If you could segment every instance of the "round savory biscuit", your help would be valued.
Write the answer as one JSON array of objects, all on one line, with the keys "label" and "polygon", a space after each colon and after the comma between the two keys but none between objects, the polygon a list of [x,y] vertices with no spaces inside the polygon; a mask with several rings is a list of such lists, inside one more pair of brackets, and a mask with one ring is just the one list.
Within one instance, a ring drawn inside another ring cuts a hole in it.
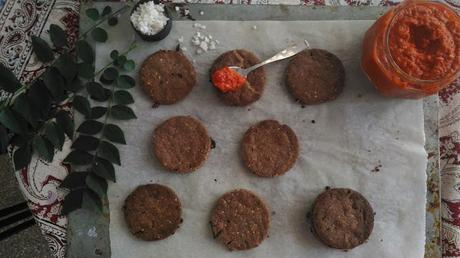
[{"label": "round savory biscuit", "polygon": [[181,51],[164,50],[160,50],[149,56],[143,63],[140,69],[139,76],[141,84],[144,90],[152,99],[155,104],[164,105],[168,105],[176,103],[185,98],[192,90],[196,83],[196,73],[192,64]]},{"label": "round savory biscuit", "polygon": [[292,58],[286,70],[286,77],[285,81],[289,91],[298,102],[303,105],[309,105],[318,104],[336,99],[343,91],[345,79],[345,70],[343,65],[339,58],[333,54],[325,50],[319,49],[310,49],[301,52]]},{"label": "round savory biscuit", "polygon": [[[219,95],[227,105],[234,106],[246,106],[258,100],[262,96],[265,86],[266,76],[264,67],[261,67],[248,74],[247,81],[243,87],[236,91],[224,93],[216,89]],[[246,50],[239,49],[226,52],[218,57],[213,64],[210,70],[210,78],[215,71],[227,66],[236,66],[244,68],[247,68],[261,62],[258,57],[252,53]]]},{"label": "round savory biscuit", "polygon": [[157,184],[150,184],[137,187],[126,199],[123,209],[126,222],[132,234],[138,238],[148,241],[152,241],[164,239],[175,233],[182,221],[181,216],[181,204],[176,194],[169,187]]},{"label": "round savory biscuit", "polygon": [[312,214],[313,230],[318,239],[326,245],[333,248],[346,250],[351,249],[364,243],[369,237],[373,229],[374,219],[374,213],[372,208],[368,201],[359,193],[351,189],[339,188],[333,188],[325,191],[318,196],[314,204]]},{"label": "round savory biscuit", "polygon": [[253,193],[247,190],[239,189],[227,193],[220,197],[212,212],[210,224],[214,238],[225,245],[230,250],[245,250],[257,247],[268,235],[270,220],[269,212],[262,200]]},{"label": "round savory biscuit", "polygon": [[289,126],[280,124],[280,123],[274,120],[266,120],[258,123],[247,130],[242,141],[242,158],[244,163],[249,170],[255,174],[262,177],[272,177],[282,175],[292,168],[299,155],[299,147],[298,140],[294,132]]},{"label": "round savory biscuit", "polygon": [[188,173],[193,171],[200,167],[206,160],[211,149],[211,139],[208,134],[206,128],[196,119],[189,116],[177,116],[169,119],[164,122],[154,130],[153,142],[154,152],[155,155],[163,167],[169,171],[183,173]]}]

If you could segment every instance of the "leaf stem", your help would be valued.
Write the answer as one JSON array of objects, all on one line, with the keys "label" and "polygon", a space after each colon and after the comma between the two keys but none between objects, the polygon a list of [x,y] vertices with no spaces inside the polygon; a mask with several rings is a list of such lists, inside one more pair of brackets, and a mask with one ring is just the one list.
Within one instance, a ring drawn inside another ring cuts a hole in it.
[{"label": "leaf stem", "polygon": [[[38,76],[33,82],[28,85],[24,85],[15,92],[4,101],[0,106],[0,111],[1,111],[5,108],[11,105],[18,96],[27,90],[30,86],[31,85],[33,85],[35,81],[41,78],[41,76]],[[82,34],[79,37],[79,39],[82,39],[95,28],[105,21],[125,11],[132,6],[126,5],[109,15],[105,17],[97,23],[95,24]],[[108,64],[103,68],[96,73],[95,73],[93,77],[94,77],[98,76],[101,72],[110,66],[113,65],[113,60],[112,62]],[[125,55],[137,47],[134,40],[133,44],[132,42],[130,46],[130,48],[122,55]],[[49,67],[53,66],[57,59],[54,59],[53,62],[49,63],[48,66]],[[66,52],[70,52],[68,49]]]},{"label": "leaf stem", "polygon": [[[137,42],[135,39],[130,45],[128,49],[125,52],[121,54],[122,56],[125,55],[129,54],[131,51],[137,48]],[[102,68],[97,71],[94,75],[93,77],[95,77],[99,75],[107,68],[113,65],[114,63],[114,61],[113,61],[109,63]]]},{"label": "leaf stem", "polygon": [[26,85],[22,85],[18,90],[13,93],[5,100],[1,103],[0,107],[0,111],[4,110],[4,109],[13,104],[13,101],[21,94],[26,91],[28,87]]},{"label": "leaf stem", "polygon": [[20,86],[22,87],[20,88],[13,94],[12,95],[8,100],[6,105],[8,106],[11,105],[14,100],[21,94],[26,91],[28,87],[26,85],[22,85],[24,86]]},{"label": "leaf stem", "polygon": [[101,128],[101,132],[97,140],[98,140],[98,145],[95,151],[94,152],[93,161],[92,161],[90,169],[94,169],[95,162],[97,157],[97,154],[99,150],[100,144],[101,144],[104,133],[104,131],[107,125],[108,121],[109,118],[111,114],[111,110],[113,102],[113,96],[115,88],[115,83],[113,83],[111,87],[111,93],[110,97],[108,101],[107,108],[107,112],[106,112],[104,120],[102,130]]},{"label": "leaf stem", "polygon": [[90,28],[80,35],[78,39],[80,40],[86,38],[87,34],[104,22],[113,17],[125,11],[132,6],[128,5],[126,5],[111,14],[105,17],[90,27]]}]

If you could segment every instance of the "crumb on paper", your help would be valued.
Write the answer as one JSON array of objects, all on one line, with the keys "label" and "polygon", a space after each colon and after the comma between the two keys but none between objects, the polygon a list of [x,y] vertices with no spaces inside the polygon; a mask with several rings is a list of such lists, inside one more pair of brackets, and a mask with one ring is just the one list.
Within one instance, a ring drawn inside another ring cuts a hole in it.
[{"label": "crumb on paper", "polygon": [[[200,55],[204,53],[207,53],[208,51],[217,49],[217,45],[219,44],[218,40],[214,39],[212,35],[203,33],[199,31],[196,31],[194,35],[192,37],[190,41],[192,46],[194,46],[194,48],[195,54]],[[201,28],[201,29],[205,28],[205,26],[195,22],[194,27],[197,28]]]},{"label": "crumb on paper", "polygon": [[202,41],[204,42],[201,42],[199,46],[200,48],[203,52],[207,52],[208,50],[208,45],[206,41]]},{"label": "crumb on paper", "polygon": [[211,42],[209,46],[209,49],[212,50],[216,49],[216,45],[215,42]]},{"label": "crumb on paper", "polygon": [[380,159],[378,162],[378,165],[375,166],[371,171],[371,172],[376,173],[381,171],[382,165]]},{"label": "crumb on paper", "polygon": [[92,238],[96,238],[98,235],[96,231],[96,227],[94,226],[88,230],[87,235]]},{"label": "crumb on paper", "polygon": [[196,28],[205,30],[206,28],[206,26],[202,24],[198,23],[194,23],[193,27]]}]

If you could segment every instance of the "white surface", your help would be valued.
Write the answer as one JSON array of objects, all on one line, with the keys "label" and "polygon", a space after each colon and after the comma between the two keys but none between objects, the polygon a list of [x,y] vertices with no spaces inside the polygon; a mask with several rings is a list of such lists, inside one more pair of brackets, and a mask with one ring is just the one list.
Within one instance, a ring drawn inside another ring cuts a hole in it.
[{"label": "white surface", "polygon": [[[207,31],[222,43],[216,51],[189,58],[195,59],[199,82],[190,95],[179,104],[152,109],[150,100],[138,86],[133,92],[136,102],[134,109],[139,119],[120,124],[125,128],[128,146],[121,146],[122,167],[117,169],[117,183],[109,186],[109,195],[111,217],[110,232],[112,257],[252,257],[424,257],[426,157],[424,139],[422,101],[381,98],[366,79],[359,66],[362,35],[373,21],[228,22],[200,22],[207,26]],[[292,42],[301,42],[307,38],[312,47],[323,48],[337,54],[344,63],[347,78],[344,92],[337,100],[325,104],[301,108],[286,91],[282,77],[288,62],[281,62],[267,67],[267,83],[265,92],[260,100],[249,107],[241,108],[224,106],[211,87],[207,72],[213,60],[224,51],[236,48],[245,48],[253,51],[262,59],[269,57]],[[374,230],[367,243],[348,252],[329,249],[317,241],[310,231],[305,217],[315,198],[327,186],[352,188],[362,193],[372,205],[376,213]],[[211,210],[219,195],[236,188],[246,188],[258,194],[274,212],[268,237],[258,248],[247,251],[229,252],[221,244],[214,240],[208,223]],[[217,144],[203,167],[190,175],[171,174],[163,170],[152,155],[151,140],[153,129],[166,119],[177,115],[191,115],[201,120]],[[139,185],[153,182],[168,185],[176,191],[183,205],[183,224],[173,236],[159,242],[146,242],[135,239],[129,232],[123,217],[122,208],[125,197]],[[289,125],[297,134],[300,142],[300,156],[294,168],[282,177],[267,179],[254,176],[245,169],[239,157],[240,141],[245,131],[253,124],[264,119],[276,119]],[[181,34],[186,40],[193,35],[193,22],[174,22],[172,34],[160,43],[141,43],[142,47],[130,56],[135,58],[139,64],[150,54],[162,48],[174,49]],[[130,28],[127,22],[118,31],[110,33],[112,45],[123,49],[128,45]],[[107,63],[110,48],[97,50],[99,65]],[[379,163],[383,166],[378,173],[371,172]]]}]

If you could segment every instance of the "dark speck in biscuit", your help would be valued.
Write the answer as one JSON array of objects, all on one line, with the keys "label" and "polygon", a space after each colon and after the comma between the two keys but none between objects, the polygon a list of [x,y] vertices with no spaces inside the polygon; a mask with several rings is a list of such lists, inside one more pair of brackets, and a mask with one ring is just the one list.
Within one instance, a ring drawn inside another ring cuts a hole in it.
[{"label": "dark speck in biscuit", "polygon": [[242,189],[238,189],[225,194],[218,200],[212,212],[210,224],[213,236],[217,240],[227,246],[228,250],[245,250],[257,247],[268,235],[270,219],[269,211],[263,201],[250,191]]},{"label": "dark speck in biscuit", "polygon": [[153,140],[154,154],[164,168],[171,171],[182,173],[188,173],[193,171],[202,166],[207,158],[211,148],[211,139],[208,134],[206,129],[197,119],[187,116],[178,116],[168,119],[155,129]]},{"label": "dark speck in biscuit", "polygon": [[345,70],[341,61],[333,54],[325,50],[317,49],[304,50],[291,59],[286,70],[286,77],[285,81],[288,89],[295,99],[295,101],[303,105],[309,105],[318,104],[336,99],[343,91],[345,79]]},{"label": "dark speck in biscuit", "polygon": [[368,201],[359,193],[351,189],[339,188],[331,188],[320,194],[314,202],[312,214],[312,221],[314,232],[317,238],[326,245],[333,248],[346,250],[351,249],[362,244],[367,241],[373,229],[374,221],[374,213],[372,208]]},{"label": "dark speck in biscuit", "polygon": [[140,69],[139,76],[141,85],[146,93],[150,96],[155,104],[160,105],[168,105],[176,103],[185,98],[192,90],[196,83],[196,73],[194,67],[182,52],[169,50],[160,50],[147,58],[143,63]]},{"label": "dark speck in biscuit", "polygon": [[138,238],[149,241],[161,240],[175,233],[182,221],[181,214],[181,204],[176,194],[168,187],[157,184],[149,184],[137,187],[126,199],[123,209],[126,222],[132,234]]},{"label": "dark speck in biscuit", "polygon": [[281,124],[274,120],[265,120],[249,128],[243,137],[241,151],[242,149],[242,159],[247,168],[256,175],[264,177],[272,177],[282,175],[292,168],[299,155],[299,147],[298,140],[294,132],[289,126]]}]

